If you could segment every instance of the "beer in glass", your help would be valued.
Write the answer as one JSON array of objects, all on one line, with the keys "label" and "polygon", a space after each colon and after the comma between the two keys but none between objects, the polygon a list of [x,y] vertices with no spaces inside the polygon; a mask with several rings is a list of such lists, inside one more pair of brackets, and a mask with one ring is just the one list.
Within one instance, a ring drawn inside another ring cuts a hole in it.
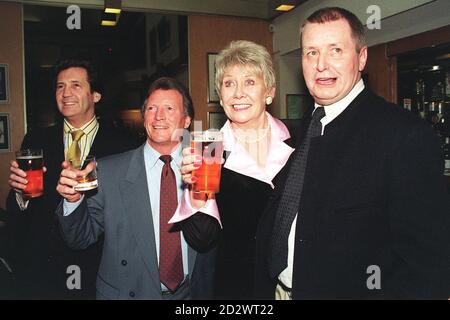
[{"label": "beer in glass", "polygon": [[25,171],[28,182],[25,188],[22,193],[24,199],[28,199],[38,197],[44,194],[43,185],[44,185],[43,180],[43,154],[42,149],[25,149],[16,152],[16,160],[21,170]]},{"label": "beer in glass", "polygon": [[[94,166],[94,169],[86,175],[77,177],[76,181],[77,179],[78,185],[74,186],[74,190],[79,191],[86,191],[94,189],[98,187],[98,182],[97,175],[96,166]],[[81,170],[85,169],[89,163],[95,163],[95,156],[89,155],[88,155],[84,161],[78,166],[74,166],[74,168]]]},{"label": "beer in glass", "polygon": [[201,132],[191,132],[191,148],[193,148],[196,158],[201,156],[202,162],[200,167],[192,172],[192,176],[196,177],[197,179],[193,186],[193,192],[200,192],[209,194],[212,193],[218,193],[220,189],[220,183],[221,167],[223,151],[223,135],[220,131],[208,130]]}]

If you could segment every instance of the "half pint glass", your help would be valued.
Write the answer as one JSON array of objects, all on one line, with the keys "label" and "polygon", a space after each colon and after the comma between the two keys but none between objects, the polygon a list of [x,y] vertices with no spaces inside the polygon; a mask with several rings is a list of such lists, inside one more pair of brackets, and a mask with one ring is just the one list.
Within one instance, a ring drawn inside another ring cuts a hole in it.
[{"label": "half pint glass", "polygon": [[194,150],[194,155],[202,157],[202,162],[200,167],[192,172],[192,176],[196,177],[197,179],[193,186],[193,192],[212,193],[218,193],[220,189],[220,183],[221,167],[223,151],[223,134],[218,131],[207,130],[209,131],[197,132],[191,132],[191,146]]},{"label": "half pint glass", "polygon": [[42,149],[25,149],[16,152],[16,160],[21,170],[25,171],[27,175],[26,178],[28,181],[26,188],[23,190],[22,194],[25,199],[34,198],[43,195],[43,154]]}]

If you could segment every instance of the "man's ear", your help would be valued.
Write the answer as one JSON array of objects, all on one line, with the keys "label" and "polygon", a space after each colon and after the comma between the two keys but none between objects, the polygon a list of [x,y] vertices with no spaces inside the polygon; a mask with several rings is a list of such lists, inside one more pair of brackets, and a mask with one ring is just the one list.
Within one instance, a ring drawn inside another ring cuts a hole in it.
[{"label": "man's ear", "polygon": [[191,117],[187,116],[185,118],[184,128],[187,129],[190,125],[192,120]]},{"label": "man's ear", "polygon": [[361,48],[359,54],[359,71],[362,72],[364,70],[367,60],[368,53],[367,48],[367,46],[365,46]]},{"label": "man's ear", "polygon": [[94,91],[93,95],[94,101],[94,103],[98,103],[101,99],[102,95],[99,93],[95,91]]}]

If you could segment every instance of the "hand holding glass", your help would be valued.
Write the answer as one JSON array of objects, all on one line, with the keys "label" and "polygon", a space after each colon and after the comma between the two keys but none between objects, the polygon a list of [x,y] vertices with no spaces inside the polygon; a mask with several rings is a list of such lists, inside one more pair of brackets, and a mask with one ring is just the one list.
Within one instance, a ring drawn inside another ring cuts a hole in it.
[{"label": "hand holding glass", "polygon": [[85,170],[87,166],[91,163],[93,163],[93,170],[87,173],[86,175],[78,176],[76,180],[77,180],[78,184],[72,188],[77,191],[86,191],[94,189],[98,187],[98,183],[95,156],[88,155],[81,165],[76,166],[73,162],[69,160],[72,166],[76,169],[81,170]]},{"label": "hand holding glass", "polygon": [[25,190],[23,190],[22,194],[25,199],[33,198],[41,196],[44,192],[43,187],[43,154],[42,149],[25,149],[16,152],[16,160],[18,164],[20,169],[24,171],[27,175],[26,178],[28,181]]},{"label": "hand holding glass", "polygon": [[192,172],[192,176],[196,178],[196,181],[193,186],[193,192],[200,192],[209,194],[214,193],[218,193],[220,189],[220,183],[221,169],[223,150],[223,134],[218,131],[212,131],[208,130],[203,132],[191,132],[191,146],[194,150],[194,155],[202,157],[202,162],[200,167]]}]

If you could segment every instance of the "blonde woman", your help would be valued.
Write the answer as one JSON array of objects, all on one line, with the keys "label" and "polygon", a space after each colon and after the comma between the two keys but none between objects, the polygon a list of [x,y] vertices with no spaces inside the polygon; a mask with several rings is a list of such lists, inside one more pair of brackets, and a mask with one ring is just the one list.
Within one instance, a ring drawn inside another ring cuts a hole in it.
[{"label": "blonde woman", "polygon": [[[276,177],[280,172],[293,151],[293,140],[289,131],[285,124],[268,113],[265,108],[272,103],[275,95],[275,77],[271,57],[264,47],[249,41],[233,41],[220,52],[216,60],[216,89],[220,97],[220,101],[228,120],[221,129],[224,136],[225,161],[222,167],[220,190],[215,199],[199,200],[192,192],[187,192],[174,217],[173,222],[188,218],[181,223],[185,236],[190,244],[200,250],[207,250],[213,247],[217,252],[215,283],[215,299],[250,299],[253,295],[254,262],[255,248],[255,234],[266,203],[276,183]],[[181,169],[184,181],[189,184],[195,183],[195,178],[190,173],[198,168],[197,160],[187,147],[184,151],[183,165]]]}]

